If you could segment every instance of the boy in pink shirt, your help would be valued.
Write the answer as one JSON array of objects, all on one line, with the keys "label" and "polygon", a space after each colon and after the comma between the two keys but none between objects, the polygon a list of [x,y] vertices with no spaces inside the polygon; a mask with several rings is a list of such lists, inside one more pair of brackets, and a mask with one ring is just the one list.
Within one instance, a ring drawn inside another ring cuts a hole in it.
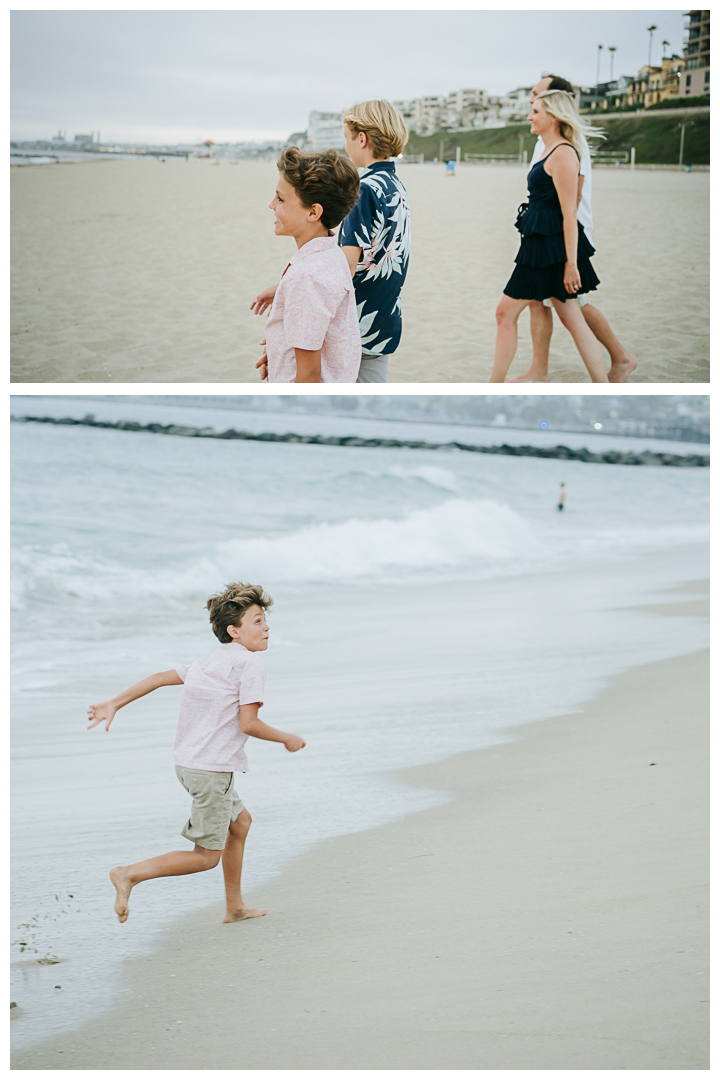
[{"label": "boy in pink shirt", "polygon": [[359,191],[359,174],[353,165],[334,150],[305,154],[293,146],[284,150],[278,162],[279,175],[275,197],[269,206],[275,213],[275,234],[294,237],[299,251],[291,258],[278,284],[262,291],[252,300],[250,308],[260,315],[271,306],[264,342],[265,352],[256,366],[268,382],[356,382],[361,357],[360,333],[352,281],[347,262],[332,229],[341,222],[355,204]]},{"label": "boy in pink shirt", "polygon": [[252,819],[234,790],[234,772],[249,772],[244,746],[249,736],[282,743],[292,753],[306,745],[298,735],[286,734],[265,724],[257,715],[263,701],[265,665],[260,653],[267,649],[269,631],[264,614],[274,601],[259,587],[236,582],[206,602],[213,629],[223,648],[193,663],[150,676],[107,701],[88,707],[89,729],[104,721],[107,732],[118,709],[161,686],[183,684],[175,749],[176,775],[193,799],[191,814],[181,834],[194,843],[194,851],[175,851],[130,865],[115,868],[109,873],[117,892],[115,910],[121,923],[127,921],[129,893],[138,882],[158,877],[183,875],[211,869],[222,859],[227,905],[224,923],[266,915],[266,910],[246,907],[241,894],[241,874],[245,842]]}]

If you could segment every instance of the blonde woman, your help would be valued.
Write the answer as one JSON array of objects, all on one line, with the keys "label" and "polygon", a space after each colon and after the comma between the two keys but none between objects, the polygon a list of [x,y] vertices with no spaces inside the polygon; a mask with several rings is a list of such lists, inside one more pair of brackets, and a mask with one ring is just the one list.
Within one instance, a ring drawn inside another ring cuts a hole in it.
[{"label": "blonde woman", "polygon": [[522,237],[515,268],[496,311],[497,333],[494,363],[490,382],[504,382],[517,348],[517,321],[521,312],[533,300],[550,299],[560,320],[570,333],[593,382],[608,382],[600,346],[583,318],[577,297],[597,288],[599,281],[589,259],[594,250],[577,219],[578,181],[582,135],[603,135],[579,117],[572,94],[559,90],[548,90],[536,95],[530,116],[531,132],[543,138],[546,154],[528,173],[529,202],[522,207],[516,225]]}]

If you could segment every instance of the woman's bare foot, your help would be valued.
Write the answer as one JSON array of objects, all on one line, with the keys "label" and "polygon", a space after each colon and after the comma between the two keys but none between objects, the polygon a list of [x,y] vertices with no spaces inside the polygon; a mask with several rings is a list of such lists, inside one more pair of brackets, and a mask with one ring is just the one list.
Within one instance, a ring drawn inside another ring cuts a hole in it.
[{"label": "woman's bare foot", "polygon": [[522,375],[509,379],[504,380],[510,383],[532,383],[549,382],[549,376],[545,373],[536,373],[531,369]]},{"label": "woman's bare foot", "polygon": [[110,877],[116,889],[117,894],[114,909],[118,916],[119,921],[123,923],[128,920],[129,911],[128,904],[129,896],[133,886],[126,872],[127,867],[117,867],[110,871]]},{"label": "woman's bare foot", "polygon": [[619,362],[612,362],[608,374],[608,381],[616,383],[625,382],[629,376],[637,367],[637,360],[632,354],[626,353],[627,358]]},{"label": "woman's bare foot", "polygon": [[263,916],[267,913],[267,909],[259,909],[246,907],[242,907],[233,911],[227,911],[222,923],[228,923]]}]

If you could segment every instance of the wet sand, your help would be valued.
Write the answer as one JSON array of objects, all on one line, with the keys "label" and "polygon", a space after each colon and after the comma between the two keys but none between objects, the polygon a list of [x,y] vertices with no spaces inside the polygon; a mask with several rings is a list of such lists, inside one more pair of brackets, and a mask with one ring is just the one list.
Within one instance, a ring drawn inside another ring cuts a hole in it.
[{"label": "wet sand", "polygon": [[[223,926],[221,905],[185,918],[159,934],[157,953],[127,961],[115,1009],[101,1019],[15,1056],[14,1069],[707,1069],[707,653],[699,653],[629,670],[579,712],[513,730],[514,741],[402,773],[406,783],[451,792],[454,801],[380,828],[324,842],[247,900],[271,909],[267,918]],[[662,604],[670,617],[687,602]]]},{"label": "wet sand", "polygon": [[[12,378],[15,382],[105,383],[236,382],[259,385],[255,368],[265,320],[249,313],[249,301],[260,288],[275,282],[295,248],[292,239],[274,237],[269,203],[277,174],[273,163],[212,164],[208,161],[152,160],[13,167]],[[411,264],[403,295],[404,337],[390,365],[391,383],[486,383],[491,369],[495,334],[494,309],[512,270],[518,235],[513,226],[518,205],[527,197],[522,167],[462,165],[452,180],[440,165],[399,165],[399,172],[410,194],[413,236]],[[594,173],[595,266],[602,283],[594,299],[621,340],[641,361],[632,382],[706,382],[709,378],[709,174],[598,169]],[[551,381],[590,383],[568,333],[557,322],[551,349]],[[519,352],[509,377],[525,372],[530,360],[529,316],[522,315]]]}]

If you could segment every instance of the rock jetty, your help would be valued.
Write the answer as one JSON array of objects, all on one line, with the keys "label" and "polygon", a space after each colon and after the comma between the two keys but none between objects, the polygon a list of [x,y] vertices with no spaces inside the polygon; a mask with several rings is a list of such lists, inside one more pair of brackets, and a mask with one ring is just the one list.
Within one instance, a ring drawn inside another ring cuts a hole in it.
[{"label": "rock jetty", "polygon": [[219,433],[211,427],[199,428],[173,424],[164,425],[157,423],[142,424],[134,421],[99,421],[91,414],[81,419],[34,416],[17,416],[11,418],[16,422],[80,426],[192,438],[204,438],[371,448],[379,447],[430,450],[458,450],[466,452],[638,466],[709,467],[709,455],[694,454],[680,455],[645,450],[641,453],[615,450],[596,452],[559,445],[552,447],[541,447],[526,445],[475,445],[453,441],[440,443],[417,440],[406,440],[349,436],[302,435],[293,433],[253,433],[231,429]]}]

